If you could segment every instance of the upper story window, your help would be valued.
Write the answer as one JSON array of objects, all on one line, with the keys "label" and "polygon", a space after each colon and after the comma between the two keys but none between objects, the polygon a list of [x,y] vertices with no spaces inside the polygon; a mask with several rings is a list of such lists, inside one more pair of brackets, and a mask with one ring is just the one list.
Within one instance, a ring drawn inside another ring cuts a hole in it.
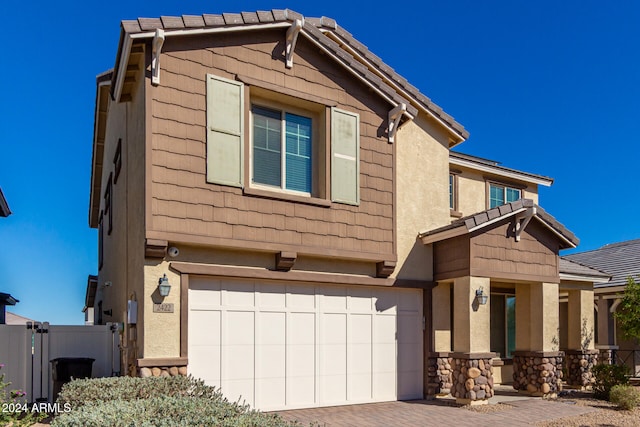
[{"label": "upper story window", "polygon": [[300,192],[306,194],[312,194],[312,164],[313,158],[312,133],[312,118],[281,110],[276,110],[254,105],[252,109],[252,183],[273,187],[287,191]]},{"label": "upper story window", "polygon": [[489,190],[489,207],[494,208],[502,205],[508,203],[516,201],[521,198],[521,190],[517,188],[491,183]]},{"label": "upper story window", "polygon": [[455,210],[456,209],[455,202],[456,182],[456,178],[454,174],[450,172],[449,177],[449,206],[451,210]]}]

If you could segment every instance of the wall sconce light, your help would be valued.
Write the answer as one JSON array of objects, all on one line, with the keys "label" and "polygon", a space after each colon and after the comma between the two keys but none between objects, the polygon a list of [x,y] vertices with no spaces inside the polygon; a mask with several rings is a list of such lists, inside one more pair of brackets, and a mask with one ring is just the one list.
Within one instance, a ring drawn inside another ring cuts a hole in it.
[{"label": "wall sconce light", "polygon": [[488,295],[484,294],[483,287],[480,287],[480,288],[476,290],[476,299],[479,305],[486,305],[488,300]]},{"label": "wall sconce light", "polygon": [[170,285],[167,277],[165,273],[162,278],[159,279],[158,290],[161,296],[165,297],[169,295],[171,289],[171,285]]}]

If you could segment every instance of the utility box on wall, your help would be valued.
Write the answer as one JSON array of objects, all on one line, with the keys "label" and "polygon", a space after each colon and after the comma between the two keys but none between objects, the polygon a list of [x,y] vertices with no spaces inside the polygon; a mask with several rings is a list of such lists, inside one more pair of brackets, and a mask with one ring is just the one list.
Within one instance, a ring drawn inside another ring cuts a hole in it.
[{"label": "utility box on wall", "polygon": [[128,299],[127,308],[127,323],[131,325],[135,325],[137,322],[137,301],[129,300]]}]

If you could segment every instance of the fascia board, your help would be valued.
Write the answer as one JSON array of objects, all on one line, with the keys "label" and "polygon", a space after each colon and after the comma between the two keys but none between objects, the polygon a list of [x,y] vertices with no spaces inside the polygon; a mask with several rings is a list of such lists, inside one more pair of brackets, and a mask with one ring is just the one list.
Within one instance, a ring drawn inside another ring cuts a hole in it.
[{"label": "fascia board", "polygon": [[553,182],[553,179],[546,179],[542,177],[538,177],[525,173],[516,171],[506,170],[504,168],[482,164],[476,163],[465,159],[453,158],[449,157],[449,162],[450,164],[493,174],[501,177],[513,179],[543,186],[550,187]]}]

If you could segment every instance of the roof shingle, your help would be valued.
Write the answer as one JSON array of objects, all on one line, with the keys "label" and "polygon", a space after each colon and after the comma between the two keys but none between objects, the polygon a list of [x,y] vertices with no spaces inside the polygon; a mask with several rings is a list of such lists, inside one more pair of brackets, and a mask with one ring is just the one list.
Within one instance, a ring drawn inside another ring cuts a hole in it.
[{"label": "roof shingle", "polygon": [[564,257],[569,260],[593,268],[597,269],[612,276],[610,282],[595,286],[600,287],[622,286],[626,285],[628,277],[633,277],[637,280],[640,273],[640,239],[631,240],[607,245],[595,250],[571,254]]}]

